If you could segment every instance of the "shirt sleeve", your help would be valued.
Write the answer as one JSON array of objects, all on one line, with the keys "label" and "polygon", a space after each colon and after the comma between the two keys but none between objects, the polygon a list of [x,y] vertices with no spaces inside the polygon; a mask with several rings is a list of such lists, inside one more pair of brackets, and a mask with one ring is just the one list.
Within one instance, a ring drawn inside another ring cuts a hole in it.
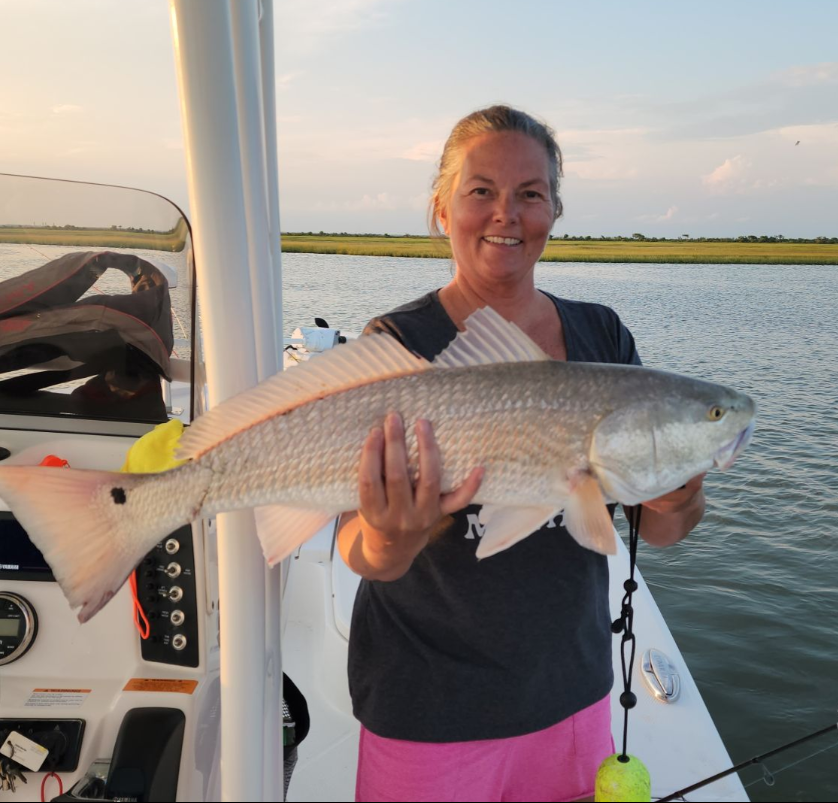
[{"label": "shirt sleeve", "polygon": [[641,366],[642,362],[636,347],[634,338],[630,330],[626,327],[615,313],[616,329],[616,340],[620,363],[624,364]]}]

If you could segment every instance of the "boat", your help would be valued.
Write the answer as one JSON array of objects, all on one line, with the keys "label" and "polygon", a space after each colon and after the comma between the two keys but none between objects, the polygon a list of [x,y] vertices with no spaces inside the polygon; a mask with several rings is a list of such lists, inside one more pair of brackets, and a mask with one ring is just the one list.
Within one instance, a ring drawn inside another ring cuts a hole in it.
[{"label": "boat", "polygon": [[[0,380],[0,448],[6,464],[66,463],[77,468],[119,469],[139,439],[171,423],[187,425],[204,411],[277,371],[291,354],[283,349],[273,63],[272,0],[170,1],[184,124],[191,218],[160,195],[126,188],[11,175],[0,175],[0,295],[16,302],[0,313],[0,360],[4,353],[3,333],[19,332]],[[274,571],[265,568],[251,512],[227,514],[174,531],[143,559],[130,583],[91,621],[80,626],[46,565],[8,509],[0,515],[0,747],[13,731],[34,742],[43,761],[0,795],[0,800],[283,800],[303,801],[353,800],[358,725],[351,714],[346,674],[350,613],[358,580],[335,550],[336,522],[329,524]],[[628,747],[650,767],[654,796],[661,796],[728,767],[731,762],[687,666],[641,576],[633,599],[637,654],[631,681],[639,703],[630,713]],[[172,318],[141,321],[132,332],[126,326],[135,303],[163,286]],[[302,329],[290,344],[298,361],[339,342],[339,331],[322,327],[321,337]],[[690,800],[748,800],[735,774],[691,795]],[[612,608],[618,616],[630,567],[623,546],[611,562]],[[19,336],[29,315],[58,315],[64,327],[45,340]],[[73,316],[81,307],[113,310],[116,298],[127,307],[106,326],[93,326]],[[613,695],[615,744],[622,739],[619,681]],[[294,681],[305,702],[285,691],[288,710],[283,717],[282,673]],[[34,279],[61,274],[60,294],[43,297],[52,284]],[[620,638],[615,638],[615,676],[620,677]]]}]

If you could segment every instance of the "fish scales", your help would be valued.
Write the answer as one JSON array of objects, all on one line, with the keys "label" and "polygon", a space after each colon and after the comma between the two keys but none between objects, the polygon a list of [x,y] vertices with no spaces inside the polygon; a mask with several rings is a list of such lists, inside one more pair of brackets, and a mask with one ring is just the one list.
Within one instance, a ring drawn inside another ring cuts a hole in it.
[{"label": "fish scales", "polygon": [[400,411],[405,421],[410,468],[415,481],[418,470],[418,454],[413,424],[420,416],[432,421],[444,464],[443,491],[458,486],[478,464],[489,469],[486,483],[476,501],[544,501],[545,485],[556,482],[549,469],[585,469],[590,435],[598,420],[612,409],[611,394],[603,392],[612,371],[599,372],[596,377],[572,364],[550,363],[524,363],[445,369],[381,381],[337,393],[270,418],[220,444],[196,462],[209,465],[214,479],[201,511],[206,515],[225,509],[277,503],[304,506],[358,507],[358,461],[364,440],[373,426],[381,426],[388,411]]}]

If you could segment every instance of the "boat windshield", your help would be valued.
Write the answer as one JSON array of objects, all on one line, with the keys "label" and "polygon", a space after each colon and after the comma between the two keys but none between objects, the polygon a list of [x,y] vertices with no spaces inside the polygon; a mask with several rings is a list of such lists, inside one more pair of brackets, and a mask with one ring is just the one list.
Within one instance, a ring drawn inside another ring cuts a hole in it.
[{"label": "boat windshield", "polygon": [[0,416],[57,416],[69,421],[103,421],[156,425],[177,416],[187,423],[193,415],[193,359],[195,291],[189,224],[179,209],[161,196],[125,188],[0,174]]}]

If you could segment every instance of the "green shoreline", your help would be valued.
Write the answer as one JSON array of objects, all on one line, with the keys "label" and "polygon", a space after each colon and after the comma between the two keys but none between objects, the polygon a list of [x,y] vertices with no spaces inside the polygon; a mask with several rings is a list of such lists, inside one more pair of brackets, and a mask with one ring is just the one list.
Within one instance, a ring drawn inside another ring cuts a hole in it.
[{"label": "green shoreline", "polygon": [[178,252],[184,249],[188,232],[186,223],[182,218],[171,231],[159,231],[136,229],[124,229],[115,227],[108,229],[91,229],[71,226],[63,227],[54,226],[34,227],[0,226],[0,244],[76,246],[86,248],[132,248]]},{"label": "green shoreline", "polygon": [[[581,240],[550,240],[540,260],[545,262],[662,263],[741,264],[838,264],[838,243],[804,243],[782,242],[766,243],[687,240],[668,241]],[[427,237],[346,236],[334,235],[304,235],[291,234],[282,236],[282,252],[450,259],[451,253],[446,240],[437,240]]]},{"label": "green shoreline", "polygon": [[[547,262],[753,264],[838,265],[838,237],[799,242],[777,239],[773,242],[703,239],[664,240],[607,238],[587,239],[550,239],[540,261]],[[282,234],[282,252],[301,253],[450,259],[451,255],[447,240],[416,236],[301,234]],[[41,244],[96,248],[119,247],[179,251],[185,246],[186,227],[182,225],[170,232],[82,229],[51,227],[0,227],[0,243]]]}]

